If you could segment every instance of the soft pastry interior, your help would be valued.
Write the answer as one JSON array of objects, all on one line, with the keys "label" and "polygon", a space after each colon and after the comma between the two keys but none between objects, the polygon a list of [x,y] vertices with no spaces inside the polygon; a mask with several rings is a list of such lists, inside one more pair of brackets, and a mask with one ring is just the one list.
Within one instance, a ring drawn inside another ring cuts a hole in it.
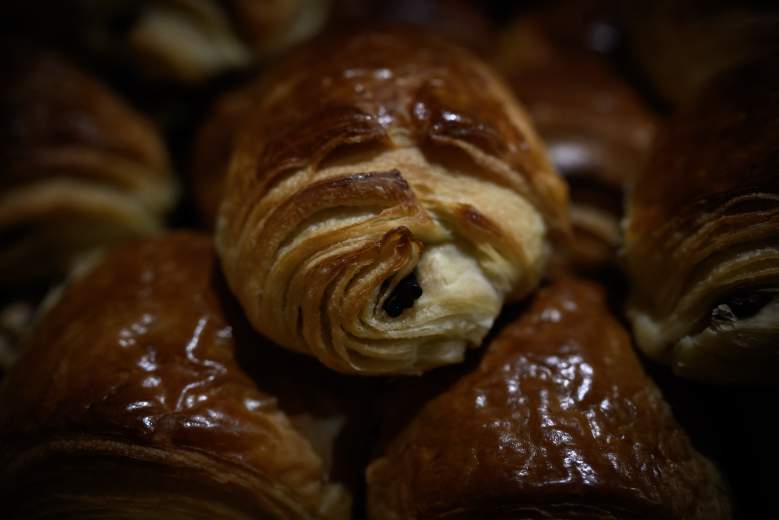
[{"label": "soft pastry interior", "polygon": [[677,518],[708,520],[732,518],[727,489],[713,464],[698,453],[671,413],[670,408],[640,365],[627,334],[608,310],[603,289],[589,282],[565,278],[541,290],[520,318],[509,322],[487,345],[483,356],[468,367],[452,367],[421,380],[399,381],[387,397],[388,413],[380,432],[388,439],[367,469],[368,517],[377,520],[440,518],[481,518],[638,519]]},{"label": "soft pastry interior", "polygon": [[[505,299],[522,297],[539,282],[547,260],[549,235],[566,229],[566,194],[525,114],[494,74],[466,51],[413,31],[384,30],[320,40],[299,51],[245,94],[255,100],[230,148],[229,172],[217,224],[217,244],[228,281],[256,329],[283,345],[315,356],[335,370],[365,374],[414,373],[461,360],[468,345],[477,345],[486,334]],[[316,113],[305,109],[317,98]]]},{"label": "soft pastry interior", "polygon": [[0,126],[0,162],[3,168],[0,177],[0,283],[7,286],[56,281],[67,273],[81,256],[98,247],[130,238],[149,235],[160,230],[164,216],[175,201],[176,189],[166,152],[156,129],[99,81],[75,67],[56,54],[25,49],[9,55],[9,74],[0,85],[0,104],[3,116]]},{"label": "soft pastry interior", "polygon": [[349,519],[354,468],[349,465],[360,444],[344,434],[355,408],[354,388],[312,361],[283,351],[252,333],[222,283],[209,236],[182,232],[115,248],[69,283],[43,316],[23,354],[0,388],[0,474],[6,510],[12,518],[60,518],[67,515],[82,518],[259,518]]},{"label": "soft pastry interior", "polygon": [[625,236],[625,264],[633,287],[628,311],[639,346],[650,356],[668,362],[680,375],[709,382],[752,384],[774,384],[777,361],[776,291],[779,279],[779,249],[776,243],[776,228],[779,218],[776,151],[778,78],[773,56],[724,72],[706,87],[697,101],[676,115],[653,152],[652,159],[630,195]]}]

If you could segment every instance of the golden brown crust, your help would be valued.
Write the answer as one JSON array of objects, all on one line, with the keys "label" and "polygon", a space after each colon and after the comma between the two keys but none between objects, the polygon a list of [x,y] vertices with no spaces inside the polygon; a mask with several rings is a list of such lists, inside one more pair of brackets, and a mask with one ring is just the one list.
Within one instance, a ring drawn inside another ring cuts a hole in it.
[{"label": "golden brown crust", "polygon": [[[397,352],[378,355],[372,341],[393,338],[372,302],[382,300],[382,283],[408,275],[432,246],[451,241],[492,268],[498,293],[517,297],[527,292],[540,278],[547,227],[559,233],[567,230],[567,195],[526,118],[494,74],[466,51],[413,30],[367,30],[318,40],[289,57],[249,94],[256,101],[233,142],[228,179],[217,228],[217,242],[227,278],[255,327],[285,346],[312,353],[337,370],[371,373],[425,370],[442,361],[422,360],[408,343]],[[314,236],[304,234],[313,229],[322,229]]]},{"label": "golden brown crust", "polygon": [[542,291],[521,319],[508,325],[489,345],[480,365],[426,403],[378,459],[367,468],[369,517],[378,519],[451,518],[649,518],[729,519],[730,506],[720,478],[709,461],[696,452],[673,418],[669,408],[632,351],[628,335],[608,312],[603,290],[594,284],[568,279]]},{"label": "golden brown crust", "polygon": [[[180,492],[189,497],[188,488],[214,487],[214,507],[220,507],[218,495],[228,485],[250,502],[254,516],[273,506],[290,512],[272,518],[344,518],[350,501],[343,487],[330,481],[335,440],[344,427],[347,412],[332,395],[341,384],[305,359],[297,359],[249,333],[221,285],[209,236],[181,233],[116,249],[81,278],[72,282],[52,309],[46,314],[21,359],[10,373],[0,394],[0,432],[5,486],[20,476],[31,477],[25,459],[38,451],[39,479],[55,471],[58,456],[75,464],[92,458],[114,460],[92,468],[112,479],[112,467],[131,469],[136,460],[168,472],[175,467],[190,468],[193,476]],[[154,497],[154,488],[130,481],[122,496],[131,504],[133,495]],[[238,363],[248,355],[253,368],[246,372]],[[91,496],[87,485],[76,484],[83,496]]]},{"label": "golden brown crust", "polygon": [[8,72],[0,85],[0,228],[4,249],[0,256],[0,282],[16,284],[51,279],[65,274],[79,256],[94,247],[154,232],[160,225],[163,214],[173,205],[175,190],[167,156],[156,129],[97,80],[74,67],[55,54],[26,50],[9,56]]},{"label": "golden brown crust", "polygon": [[[718,304],[727,302],[729,294],[740,289],[772,289],[779,279],[775,239],[776,226],[779,221],[779,193],[777,152],[779,101],[779,76],[775,68],[776,56],[725,72],[709,85],[694,104],[678,114],[661,136],[647,168],[640,177],[630,197],[625,242],[626,267],[632,283],[632,312],[640,346],[651,355],[674,363],[679,371],[695,373],[694,360],[687,358],[684,368],[674,347],[687,337],[706,329]],[[704,354],[714,365],[697,375],[706,379],[773,381],[775,348],[757,349],[755,338],[732,341],[743,346],[730,352]]]},{"label": "golden brown crust", "polygon": [[574,20],[569,10],[575,6],[565,5],[565,9],[554,8],[520,18],[503,36],[494,61],[505,75],[518,98],[524,103],[547,147],[551,158],[560,173],[567,179],[571,193],[573,238],[554,258],[556,266],[590,270],[613,262],[621,240],[619,226],[622,213],[622,191],[632,182],[646,161],[655,127],[655,119],[632,88],[611,69],[605,59],[585,47],[587,31],[593,29],[598,20]]}]

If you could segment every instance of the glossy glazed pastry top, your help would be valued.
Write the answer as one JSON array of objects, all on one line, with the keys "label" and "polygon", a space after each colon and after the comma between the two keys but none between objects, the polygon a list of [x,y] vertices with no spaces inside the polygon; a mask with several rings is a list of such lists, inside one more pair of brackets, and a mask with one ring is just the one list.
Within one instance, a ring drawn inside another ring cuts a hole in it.
[{"label": "glossy glazed pastry top", "polygon": [[4,247],[0,255],[0,284],[14,284],[49,281],[65,274],[80,255],[96,247],[130,237],[142,236],[158,230],[164,213],[173,205],[175,188],[166,152],[155,128],[96,79],[74,67],[58,55],[39,51],[10,52],[7,73],[0,81],[0,238]]},{"label": "glossy glazed pastry top", "polygon": [[317,40],[289,57],[250,93],[257,100],[233,146],[227,183],[217,225],[217,244],[228,281],[255,327],[284,346],[312,354],[336,370],[365,373],[414,373],[461,359],[466,344],[479,344],[506,297],[520,297],[537,284],[545,266],[548,233],[567,230],[567,196],[526,116],[504,86],[486,66],[462,49],[412,30],[374,30]]},{"label": "glossy glazed pastry top", "polygon": [[[169,504],[157,503],[157,515],[174,518],[177,506],[194,515],[218,514],[238,518],[320,518],[348,518],[349,495],[342,485],[329,481],[335,441],[347,419],[332,399],[338,384],[308,359],[298,359],[250,333],[222,285],[210,239],[205,235],[182,233],[115,249],[82,277],[71,282],[38,327],[29,346],[2,386],[0,397],[0,429],[4,488],[21,487],[28,477],[52,485],[51,496],[67,495],[68,483],[48,483],[47,475],[58,475],[57,457],[107,460],[92,470],[123,483],[121,472],[146,471],[146,476],[117,491],[123,502],[81,483],[91,476],[74,472],[70,502],[41,502],[41,511],[62,506],[49,512],[106,510],[108,516],[126,513],[164,499],[170,488],[157,482],[154,472],[180,468],[187,476],[172,479],[181,487]],[[14,503],[22,511],[32,511],[30,490],[20,489]],[[248,371],[238,363],[249,363]]]},{"label": "glossy glazed pastry top", "polygon": [[633,353],[628,335],[608,312],[602,289],[590,283],[567,279],[541,291],[521,320],[508,324],[491,343],[477,367],[426,403],[367,472],[370,519],[467,518],[717,519],[729,518],[729,503],[722,483],[712,464],[696,452],[673,418],[669,408]]},{"label": "glossy glazed pastry top", "polygon": [[659,141],[647,168],[640,177],[630,197],[625,242],[626,265],[632,284],[631,316],[639,345],[651,356],[671,362],[677,372],[693,377],[714,381],[771,382],[777,365],[775,294],[779,285],[779,259],[775,233],[779,220],[779,163],[776,152],[779,141],[779,79],[775,56],[726,72],[715,79],[692,106],[677,114]]}]

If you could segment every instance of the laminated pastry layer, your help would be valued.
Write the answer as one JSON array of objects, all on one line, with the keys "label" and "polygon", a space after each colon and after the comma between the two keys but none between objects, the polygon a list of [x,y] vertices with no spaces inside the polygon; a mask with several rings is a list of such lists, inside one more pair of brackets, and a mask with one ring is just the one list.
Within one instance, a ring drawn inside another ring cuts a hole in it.
[{"label": "laminated pastry layer", "polygon": [[508,79],[515,94],[525,106],[546,145],[552,162],[568,183],[571,196],[571,218],[574,239],[561,245],[554,258],[554,270],[592,271],[615,263],[621,240],[620,221],[622,217],[623,192],[634,180],[645,164],[655,130],[655,119],[639,96],[602,55],[595,52],[592,47],[607,44],[602,40],[608,35],[617,39],[616,29],[608,24],[607,13],[586,12],[591,3],[576,7],[572,5],[555,6],[521,17],[503,34],[493,60]]},{"label": "laminated pastry layer", "polygon": [[[479,364],[449,384],[443,383],[393,437],[367,470],[369,517],[377,520],[451,518],[655,519],[660,518],[731,519],[730,504],[723,483],[714,466],[694,449],[689,439],[674,420],[665,400],[641,367],[626,332],[609,313],[602,288],[588,282],[566,279],[542,290],[522,318],[507,325],[488,346]],[[399,392],[404,404],[424,396]]]},{"label": "laminated pastry layer", "polygon": [[62,515],[69,511],[88,516],[102,512],[109,517],[160,515],[172,518],[222,516],[233,518],[349,518],[350,495],[343,483],[330,480],[331,471],[339,463],[333,450],[348,421],[347,408],[339,408],[334,391],[340,385],[326,374],[250,333],[220,282],[210,237],[183,233],[117,248],[69,285],[40,322],[28,346],[0,389],[0,428],[3,489],[11,493],[9,508],[16,514]]},{"label": "laminated pastry layer", "polygon": [[125,239],[149,235],[161,227],[163,216],[175,201],[175,184],[161,139],[155,128],[94,78],[76,69],[57,55],[34,51],[21,51],[10,56],[9,73],[0,84],[0,168],[0,240],[3,246],[0,256],[0,283],[13,285],[52,281],[67,274],[81,255],[95,248]]},{"label": "laminated pastry layer", "polygon": [[695,104],[677,115],[662,136],[646,170],[642,173],[630,197],[626,224],[625,259],[633,290],[629,310],[639,346],[651,356],[671,364],[678,373],[698,379],[723,382],[771,382],[779,357],[775,344],[777,332],[773,302],[779,276],[779,253],[776,230],[779,223],[779,187],[776,174],[779,168],[776,151],[779,128],[776,116],[779,112],[778,80],[773,57],[724,73],[708,87]]},{"label": "laminated pastry layer", "polygon": [[283,345],[315,356],[337,371],[365,373],[413,373],[460,360],[467,345],[479,344],[505,299],[523,296],[538,283],[546,262],[549,234],[567,230],[566,190],[552,169],[526,116],[494,74],[464,50],[412,31],[374,31],[318,41],[289,58],[247,94],[255,100],[231,147],[228,178],[217,224],[217,244],[227,279],[256,329]]}]

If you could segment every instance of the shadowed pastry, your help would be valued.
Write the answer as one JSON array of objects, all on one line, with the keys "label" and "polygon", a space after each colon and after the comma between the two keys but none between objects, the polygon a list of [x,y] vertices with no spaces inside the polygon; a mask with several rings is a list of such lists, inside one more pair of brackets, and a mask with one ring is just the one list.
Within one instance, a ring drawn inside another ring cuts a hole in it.
[{"label": "shadowed pastry", "polygon": [[776,384],[775,372],[779,364],[779,299],[779,251],[777,241],[779,212],[779,73],[776,56],[725,72],[707,87],[695,103],[676,115],[653,151],[652,158],[629,198],[624,251],[627,274],[631,283],[630,316],[638,344],[649,356],[671,364],[677,374],[706,381]]},{"label": "shadowed pastry", "polygon": [[[59,301],[46,313],[27,348],[0,390],[0,488],[5,492],[4,507],[9,518],[277,518],[281,519],[350,518],[350,494],[341,480],[332,480],[337,471],[349,471],[335,448],[347,429],[351,405],[340,401],[346,383],[317,363],[266,344],[257,349],[260,339],[250,331],[220,282],[210,236],[180,233],[117,248],[65,289]],[[348,445],[350,455],[359,449],[353,439]]]},{"label": "shadowed pastry", "polygon": [[473,51],[481,56],[485,56],[492,52],[496,31],[484,4],[467,0],[396,0],[389,2],[382,0],[334,0],[329,26],[335,28],[360,24],[374,26],[378,24],[416,26],[427,32],[436,33]]},{"label": "shadowed pastry", "polygon": [[13,56],[0,83],[0,287],[53,281],[65,275],[82,255],[98,247],[129,238],[147,235],[159,230],[164,213],[173,205],[175,197],[174,181],[163,145],[154,127],[95,79],[73,67],[54,54],[25,51]]},{"label": "shadowed pastry", "polygon": [[730,505],[721,480],[713,465],[696,451],[674,420],[660,393],[642,369],[630,345],[629,336],[609,313],[602,288],[587,282],[567,279],[541,291],[521,319],[511,323],[489,344],[477,367],[426,403],[367,470],[369,518],[374,519],[561,519],[660,519],[713,520],[730,518]]},{"label": "shadowed pastry", "polygon": [[[558,170],[569,183],[573,239],[562,246],[554,258],[555,267],[591,271],[614,262],[621,239],[620,222],[622,215],[623,190],[631,183],[645,163],[654,132],[655,118],[644,106],[637,93],[611,69],[605,59],[593,52],[585,50],[584,34],[578,40],[568,33],[563,34],[574,42],[559,42],[561,36],[553,31],[563,29],[577,29],[583,33],[586,27],[568,27],[565,11],[554,17],[554,12],[522,17],[504,34],[495,59],[496,64],[506,76],[520,101],[526,106],[535,126],[546,144],[549,155]],[[596,18],[591,24],[596,33]]]},{"label": "shadowed pastry", "polygon": [[779,50],[779,12],[776,2],[758,0],[739,2],[724,0],[638,0],[621,3],[621,15],[626,25],[632,53],[657,92],[668,102],[678,107],[694,101],[707,82],[723,71],[746,63],[758,56],[763,56]]},{"label": "shadowed pastry", "polygon": [[86,29],[86,44],[97,53],[107,53],[116,57],[124,54],[140,70],[153,77],[191,83],[203,81],[228,70],[248,67],[257,61],[265,59],[318,32],[327,20],[331,0],[154,0],[107,2],[100,0],[79,0],[78,7]]},{"label": "shadowed pastry", "polygon": [[255,98],[256,85],[250,82],[246,85],[241,85],[221,95],[212,108],[197,133],[190,160],[190,174],[194,201],[201,221],[211,229],[215,226],[216,218],[221,201],[234,142],[242,123],[251,109],[260,100]]},{"label": "shadowed pastry", "polygon": [[217,223],[217,245],[228,282],[255,328],[281,345],[315,356],[336,371],[367,374],[414,373],[461,360],[467,345],[479,345],[505,300],[524,296],[538,284],[546,263],[549,233],[567,231],[567,193],[522,109],[490,70],[467,51],[412,30],[377,30],[318,40],[288,58],[249,94],[256,100],[232,143],[227,183]]}]

